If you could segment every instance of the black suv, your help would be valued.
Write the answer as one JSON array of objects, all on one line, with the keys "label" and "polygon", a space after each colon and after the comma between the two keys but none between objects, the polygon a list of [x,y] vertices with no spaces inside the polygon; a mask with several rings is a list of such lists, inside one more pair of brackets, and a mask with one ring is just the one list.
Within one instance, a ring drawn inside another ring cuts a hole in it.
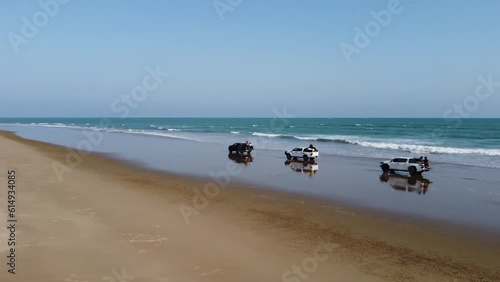
[{"label": "black suv", "polygon": [[230,154],[234,153],[243,154],[250,154],[253,149],[253,145],[244,143],[234,143],[234,144],[229,146],[228,149]]}]

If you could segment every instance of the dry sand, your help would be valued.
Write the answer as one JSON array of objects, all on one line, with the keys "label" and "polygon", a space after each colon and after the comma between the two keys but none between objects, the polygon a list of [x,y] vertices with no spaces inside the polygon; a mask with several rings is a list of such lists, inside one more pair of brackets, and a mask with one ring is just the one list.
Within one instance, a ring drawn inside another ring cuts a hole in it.
[{"label": "dry sand", "polygon": [[[499,245],[495,242],[479,238],[469,239],[390,219],[381,215],[367,214],[331,204],[325,204],[291,195],[241,186],[231,183],[206,203],[198,202],[198,209],[194,210],[195,188],[201,191],[212,180],[181,177],[142,169],[102,156],[92,154],[84,157],[82,162],[59,180],[53,168],[54,163],[66,164],[68,150],[62,147],[19,138],[10,133],[1,133],[0,140],[1,161],[0,212],[0,281],[38,282],[57,281],[254,281],[500,281]],[[17,180],[16,274],[7,273],[7,227],[6,216],[7,170],[16,170]],[[192,213],[187,224],[180,208]]]}]

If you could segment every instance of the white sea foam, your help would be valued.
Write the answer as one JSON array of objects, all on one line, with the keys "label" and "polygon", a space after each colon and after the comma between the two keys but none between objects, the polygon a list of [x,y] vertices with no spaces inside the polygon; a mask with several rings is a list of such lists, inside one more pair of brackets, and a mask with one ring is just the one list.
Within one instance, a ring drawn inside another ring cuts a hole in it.
[{"label": "white sea foam", "polygon": [[273,138],[283,136],[280,134],[275,134],[265,133],[255,132],[251,134],[255,136],[265,137],[269,137]]},{"label": "white sea foam", "polygon": [[171,138],[178,139],[193,141],[202,141],[202,140],[195,138],[186,136],[182,136],[171,134],[166,133],[162,132],[148,131],[131,131],[127,132],[123,132],[123,133],[132,134],[145,135],[154,136]]},{"label": "white sea foam", "polygon": [[231,131],[231,134],[240,134],[240,132],[236,131]]},{"label": "white sea foam", "polygon": [[36,126],[52,128],[59,128],[78,129],[88,129],[88,127],[85,127],[73,125],[67,125],[60,123],[51,124],[45,123],[32,123],[30,124],[20,124],[17,126]]},{"label": "white sea foam", "polygon": [[301,136],[289,136],[277,134],[268,134],[255,132],[253,135],[272,138],[283,137],[287,137],[299,140],[310,141],[333,142],[360,146],[370,148],[392,150],[414,153],[425,154],[457,154],[461,155],[466,154],[475,155],[500,156],[500,149],[470,148],[464,148],[444,146],[437,146],[422,142],[418,143],[412,140],[403,140],[405,139],[397,140],[395,139],[388,142],[386,141],[363,138],[363,137],[339,135],[323,135]]},{"label": "white sea foam", "polygon": [[320,139],[318,138],[320,137],[304,136],[293,136],[293,138],[300,140],[310,140],[312,141]]},{"label": "white sea foam", "polygon": [[387,142],[359,141],[355,141],[351,144],[380,149],[398,150],[407,152],[416,153],[451,154],[471,154],[493,156],[500,156],[500,149],[490,149],[468,148],[446,147],[423,145],[409,144],[393,143]]}]

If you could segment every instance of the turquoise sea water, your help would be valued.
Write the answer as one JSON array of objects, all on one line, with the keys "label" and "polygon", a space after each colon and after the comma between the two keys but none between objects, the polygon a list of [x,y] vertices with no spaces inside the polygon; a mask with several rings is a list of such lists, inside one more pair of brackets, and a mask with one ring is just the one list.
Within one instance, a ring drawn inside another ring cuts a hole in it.
[{"label": "turquoise sea water", "polygon": [[460,120],[428,119],[325,118],[135,118],[123,119],[77,118],[5,118],[0,120],[0,124],[15,124],[19,126],[53,127],[108,131],[127,134],[153,135],[166,138],[175,138],[214,143],[227,144],[248,140],[252,142],[257,149],[284,150],[296,146],[305,146],[312,143],[324,154],[384,158],[391,158],[397,156],[417,156],[426,155],[432,160],[441,162],[500,168],[500,119],[464,119]]}]

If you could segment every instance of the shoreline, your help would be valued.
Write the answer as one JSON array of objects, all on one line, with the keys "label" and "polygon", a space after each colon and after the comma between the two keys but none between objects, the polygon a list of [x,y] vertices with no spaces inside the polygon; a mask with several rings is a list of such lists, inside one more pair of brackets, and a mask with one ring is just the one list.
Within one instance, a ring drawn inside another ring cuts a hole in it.
[{"label": "shoreline", "polygon": [[[465,235],[462,239],[475,239],[486,236],[493,241],[500,236],[500,228],[497,230],[490,230],[473,225],[466,225],[449,223],[442,220],[430,218],[424,216],[407,213],[397,214],[393,211],[370,207],[350,201],[334,199],[326,199],[316,195],[305,194],[294,191],[283,191],[275,187],[254,183],[248,180],[233,179],[231,182],[232,186],[248,189],[260,191],[264,193],[272,193],[277,197],[281,195],[285,195],[298,202],[304,202],[305,199],[311,204],[317,206],[329,207],[334,206],[338,209],[347,209],[351,213],[355,213],[367,216],[372,216],[383,221],[390,220],[397,224],[424,228],[439,232],[442,234],[458,233]],[[107,160],[111,162],[115,162],[134,169],[152,172],[169,177],[177,178],[188,181],[193,180],[200,182],[215,182],[209,175],[203,176],[186,173],[180,173],[149,167],[144,163],[132,160],[126,160],[115,155],[106,153],[92,152],[91,154]],[[25,139],[17,135],[15,132],[0,130],[0,136],[8,137],[12,135],[14,140],[19,139],[59,147],[64,147],[62,146],[36,140]],[[375,159],[376,158],[353,156],[336,156],[338,157],[353,158],[359,160]],[[449,165],[462,167],[467,165],[453,164],[446,164]],[[82,152],[78,149],[70,148],[73,152]],[[199,142],[194,140],[182,140],[189,142]],[[150,136],[154,138],[163,138],[158,136]],[[500,238],[497,245],[500,246]]]},{"label": "shoreline", "polygon": [[[347,157],[323,155],[319,161],[319,170],[312,178],[303,173],[296,173],[291,166],[283,166],[283,152],[267,150],[257,150],[252,153],[254,160],[251,166],[241,168],[236,175],[231,177],[232,182],[242,183],[248,186],[267,187],[277,191],[288,192],[346,203],[350,206],[356,206],[397,214],[445,222],[454,225],[500,232],[500,226],[495,218],[487,215],[500,213],[500,201],[498,189],[500,182],[497,170],[478,167],[466,167],[459,165],[441,165],[433,163],[434,169],[424,174],[423,181],[430,181],[431,184],[421,189],[423,182],[412,183],[407,177],[391,176],[382,180],[382,173],[374,159],[363,157]],[[226,146],[216,144],[201,144],[197,142],[131,134],[95,132],[90,134],[101,135],[103,142],[92,148],[91,152],[104,154],[139,165],[143,168],[157,170],[183,176],[205,179],[212,173],[224,172],[228,164],[234,161],[228,159]],[[82,131],[60,129],[32,128],[15,131],[24,138],[75,148],[88,138]]]},{"label": "shoreline", "polygon": [[[283,252],[302,253],[305,259],[308,250],[323,241],[340,245],[333,268],[338,270],[338,265],[349,266],[348,275],[356,275],[362,281],[379,281],[419,280],[422,276],[431,279],[465,279],[476,280],[482,277],[489,281],[500,278],[500,263],[496,261],[498,240],[485,241],[481,234],[466,239],[451,232],[445,234],[420,226],[404,225],[379,213],[375,217],[349,209],[345,210],[329,209],[305,201],[298,203],[304,197],[286,193],[241,185],[235,182],[222,189],[220,194],[211,199],[208,207],[195,216],[189,225],[182,224],[181,215],[177,207],[170,207],[171,212],[177,210],[177,214],[168,216],[182,229],[189,228],[195,224],[197,228],[210,217],[212,224],[235,223],[245,235],[251,237],[257,235],[285,248]],[[68,175],[68,179],[78,178],[80,174],[99,175],[110,175],[110,183],[123,183],[112,189],[116,193],[139,193],[144,197],[141,201],[164,194],[173,197],[175,205],[188,204],[193,200],[192,187],[204,187],[206,180],[190,177],[178,176],[160,171],[146,170],[135,165],[97,154],[89,154],[81,165],[72,174]],[[2,132],[0,138],[34,149],[42,155],[53,160],[62,160],[65,156],[66,148],[37,141],[23,139],[12,134]],[[322,268],[316,275],[328,275],[332,274]],[[163,188],[161,183],[177,183]],[[202,234],[210,231],[206,225],[202,229]],[[180,232],[180,238],[184,234],[176,228],[170,232]],[[76,189],[78,187],[61,187],[60,189]],[[108,194],[106,187],[102,187],[102,193]],[[276,258],[281,261],[285,258],[281,255]],[[110,192],[109,198],[118,197]],[[245,244],[241,241],[236,240],[236,244]],[[82,194],[88,191],[77,191]],[[259,248],[257,244],[251,248]],[[118,206],[118,210],[125,208]]]},{"label": "shoreline", "polygon": [[[455,223],[414,213],[369,206],[352,199],[325,198],[321,195],[311,194],[306,194],[301,191],[293,190],[282,190],[278,186],[268,185],[271,183],[260,183],[256,182],[252,179],[241,179],[232,177],[230,183],[243,187],[260,190],[264,192],[270,192],[292,196],[299,201],[306,199],[317,205],[327,206],[332,204],[339,207],[354,210],[355,212],[367,215],[372,214],[379,214],[383,219],[391,218],[397,220],[398,223],[404,224],[408,221],[414,222],[414,225],[424,226],[447,233],[452,231],[463,233],[469,233],[468,237],[475,237],[477,233],[490,237],[494,237],[500,235],[500,224],[493,230],[480,225],[474,224]],[[185,180],[212,181],[209,173],[199,174],[174,171],[170,171],[166,168],[153,167],[142,161],[132,160],[127,160],[122,156],[117,154],[97,152],[91,152],[91,154],[103,157],[112,161],[119,162],[137,169],[155,172],[169,176],[181,178]],[[11,131],[0,130],[0,134],[11,134],[18,138],[60,147],[67,147],[47,142],[31,139],[26,139]],[[374,160],[377,158],[353,156],[335,156],[346,159],[351,159],[362,162],[369,160]],[[454,167],[466,167],[466,165],[443,163],[446,165]],[[474,167],[478,169],[491,171],[496,170],[491,168]],[[182,140],[182,142],[195,143],[200,143],[193,140]],[[150,136],[154,139],[161,140],[164,138],[157,136]],[[79,152],[74,148],[68,147],[68,150]],[[258,150],[261,151],[273,151],[271,150]],[[467,180],[476,180],[472,179],[463,178]]]},{"label": "shoreline", "polygon": [[[145,130],[133,129],[114,127],[106,129],[102,128],[91,127],[80,125],[67,125],[29,124],[6,123],[2,125],[9,127],[36,127],[50,129],[66,129],[84,131],[89,131],[126,134],[142,136],[163,138],[175,140],[181,140],[185,142],[205,143],[216,144],[220,145],[225,144],[227,140],[231,141],[240,142],[241,140],[235,141],[238,136],[244,139],[261,139],[264,144],[280,142],[281,138],[272,138],[268,140],[263,135],[253,135],[237,134],[229,136],[222,142],[206,142],[199,139],[192,139],[194,136],[172,136],[178,131],[175,128],[172,132],[164,130],[150,131],[146,130],[153,130],[149,128]],[[396,153],[398,149],[390,148],[381,148],[361,145],[364,150],[382,150],[384,154],[375,156],[367,157],[370,154],[350,154],[343,150],[344,154],[338,154],[337,151],[326,151],[322,150],[322,155],[356,158],[370,158],[379,161],[386,158],[387,154],[393,157],[403,156],[418,157],[421,155],[431,155],[432,163],[439,164],[463,166],[475,168],[494,169],[499,169],[500,166],[483,165],[484,162],[474,163],[467,163],[448,161],[432,159],[432,155],[436,158],[446,155],[441,152],[412,153],[403,148],[403,153]],[[323,141],[304,139],[303,142],[308,144],[308,142],[318,142],[325,146],[336,143],[335,140]],[[487,148],[459,147],[448,147],[460,150],[466,150],[483,149],[487,150]],[[473,156],[476,158],[481,156],[484,158],[491,158],[495,156],[493,155],[478,153],[480,156]],[[281,149],[273,148],[261,149],[262,150],[281,151]],[[361,144],[353,143],[347,143],[346,145],[357,146]],[[181,128],[181,133],[189,133],[189,131],[183,132]],[[454,154],[462,155],[462,153],[449,153]],[[200,118],[192,118],[195,120]],[[298,142],[302,140],[294,140]],[[99,121],[99,118],[94,119]]]}]

